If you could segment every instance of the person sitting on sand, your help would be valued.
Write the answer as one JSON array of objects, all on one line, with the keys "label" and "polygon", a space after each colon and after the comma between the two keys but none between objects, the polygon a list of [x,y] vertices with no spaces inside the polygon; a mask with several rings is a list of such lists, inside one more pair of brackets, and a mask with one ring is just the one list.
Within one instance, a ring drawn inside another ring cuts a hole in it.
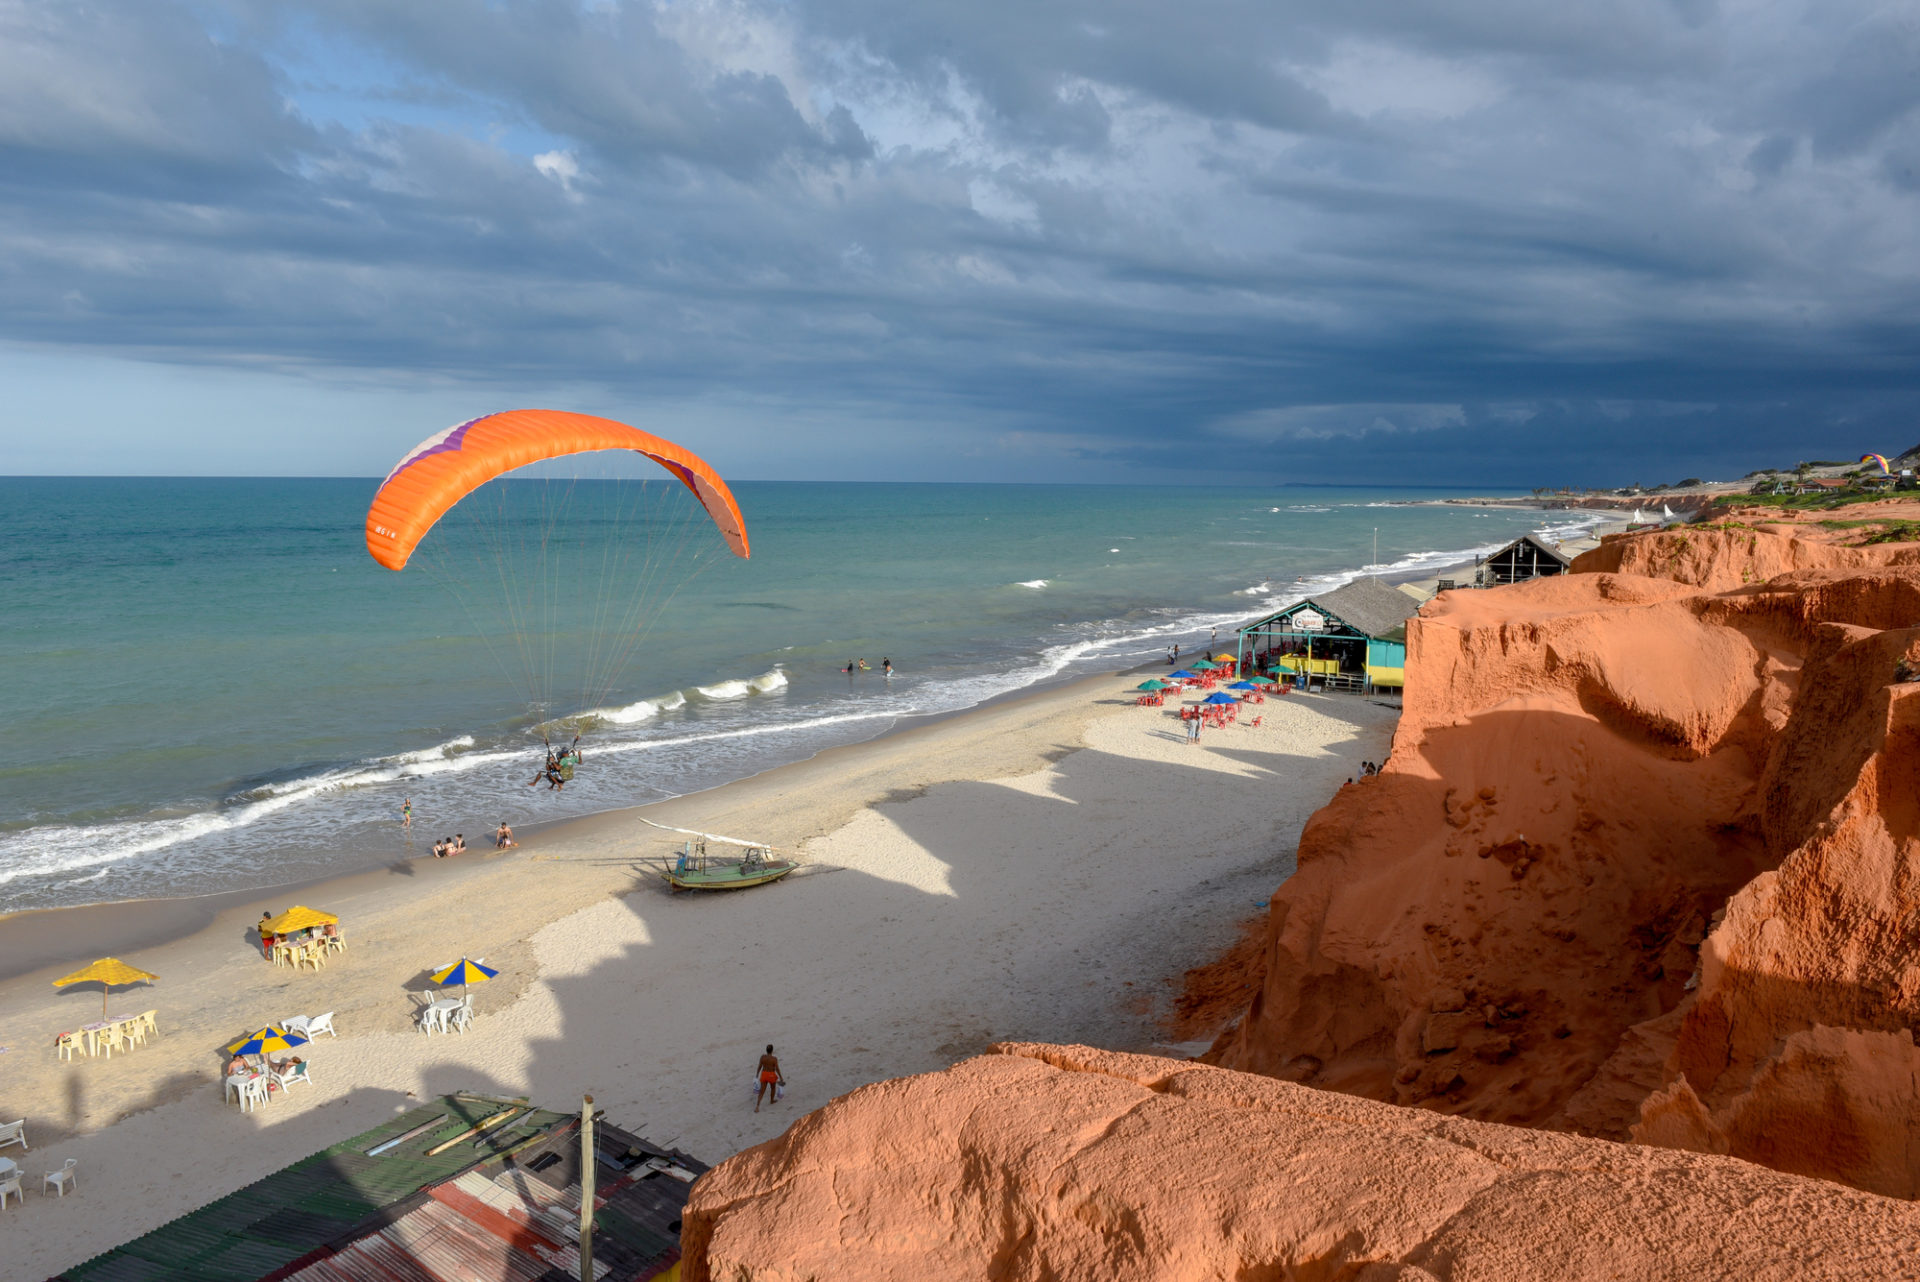
[{"label": "person sitting on sand", "polygon": [[445,858],[448,853],[448,849],[451,844],[451,838],[444,838],[435,842],[432,848],[432,853],[435,858]]},{"label": "person sitting on sand", "polygon": [[754,1111],[759,1113],[762,1096],[770,1096],[774,1102],[778,1102],[778,1088],[784,1087],[785,1083],[778,1061],[774,1054],[774,1048],[770,1043],[759,1061],[758,1086]]},{"label": "person sitting on sand", "polygon": [[518,844],[514,839],[512,830],[505,820],[501,820],[496,832],[495,837],[496,848],[501,850],[513,848]]},{"label": "person sitting on sand", "polygon": [[449,851],[449,855],[460,855],[467,852],[467,848],[463,834],[456,834],[453,844]]}]

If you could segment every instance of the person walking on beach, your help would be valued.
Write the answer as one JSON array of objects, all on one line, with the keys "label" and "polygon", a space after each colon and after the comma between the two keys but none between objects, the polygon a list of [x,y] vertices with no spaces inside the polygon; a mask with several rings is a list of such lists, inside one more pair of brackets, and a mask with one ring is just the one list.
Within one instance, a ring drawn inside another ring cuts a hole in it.
[{"label": "person walking on beach", "polygon": [[410,830],[412,819],[412,809],[410,797],[403,800],[402,815],[403,828]]},{"label": "person walking on beach", "polygon": [[769,1044],[759,1062],[758,1083],[754,1112],[759,1113],[762,1097],[770,1097],[772,1102],[778,1102],[779,1088],[783,1088],[785,1084],[773,1046]]}]

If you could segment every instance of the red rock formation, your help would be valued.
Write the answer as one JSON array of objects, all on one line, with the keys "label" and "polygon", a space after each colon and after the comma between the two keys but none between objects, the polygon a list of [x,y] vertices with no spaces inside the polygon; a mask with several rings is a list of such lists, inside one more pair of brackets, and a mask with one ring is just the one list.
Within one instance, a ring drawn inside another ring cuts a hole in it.
[{"label": "red rock formation", "polygon": [[1920,566],[1800,570],[1758,586],[1737,586],[1760,569],[1859,554],[1910,563],[1920,552],[1910,544],[1847,550],[1738,530],[1636,538],[1609,563],[1670,571],[1676,578],[1586,572],[1492,591],[1447,593],[1410,624],[1406,710],[1384,772],[1344,789],[1303,832],[1297,873],[1273,896],[1265,983],[1246,1015],[1207,1056],[1223,1065],[1479,1118],[1722,1152],[1903,1196],[1920,1195],[1920,1063],[1909,1031],[1920,1023],[1920,762],[1910,673],[1920,673]]},{"label": "red rock formation", "polygon": [[1920,1249],[1920,1207],[1719,1158],[1504,1127],[1396,1107],[1184,1062],[1069,1047],[1001,1046],[947,1071],[867,1086],[800,1120],[781,1137],[729,1159],[695,1184],[683,1221],[684,1282],[930,1282],[948,1279],[1071,1282],[1336,1279],[1393,1282],[1721,1278],[1794,1280],[1911,1278]]},{"label": "red rock formation", "polygon": [[1765,582],[1783,574],[1810,569],[1868,569],[1890,565],[1920,565],[1920,545],[1897,543],[1857,547],[1841,545],[1834,536],[1844,533],[1744,510],[1736,515],[1749,520],[1611,537],[1573,561],[1575,573],[1621,573],[1667,579],[1716,592]]}]

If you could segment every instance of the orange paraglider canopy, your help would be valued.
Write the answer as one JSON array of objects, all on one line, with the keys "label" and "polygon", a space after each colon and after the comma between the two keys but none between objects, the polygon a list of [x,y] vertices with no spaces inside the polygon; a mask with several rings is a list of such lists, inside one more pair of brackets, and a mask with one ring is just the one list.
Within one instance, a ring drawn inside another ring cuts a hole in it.
[{"label": "orange paraglider canopy", "polygon": [[660,464],[691,489],[735,555],[749,557],[749,541],[742,514],[726,483],[704,460],[679,445],[614,420],[566,411],[523,409],[486,415],[458,425],[427,439],[408,453],[384,480],[369,509],[365,532],[367,548],[374,559],[390,570],[401,571],[429,530],[461,499],[498,475],[544,459],[603,450],[634,450]]}]

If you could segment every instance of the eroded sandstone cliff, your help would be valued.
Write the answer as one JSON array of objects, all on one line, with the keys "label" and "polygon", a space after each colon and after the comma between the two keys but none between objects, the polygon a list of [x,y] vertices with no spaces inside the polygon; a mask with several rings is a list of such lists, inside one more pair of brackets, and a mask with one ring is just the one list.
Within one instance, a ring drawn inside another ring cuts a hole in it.
[{"label": "eroded sandstone cliff", "polygon": [[1384,772],[1345,788],[1305,829],[1296,874],[1273,897],[1264,981],[1250,1008],[1207,1057],[1220,1064],[1444,1112],[1726,1154],[1909,1198],[1920,1193],[1920,1061],[1911,1032],[1920,1022],[1920,759],[1915,728],[1920,687],[1920,550],[1906,544],[1852,549],[1746,529],[1664,532],[1610,545],[1578,562],[1646,573],[1587,572],[1490,591],[1446,593],[1410,624],[1406,710]]},{"label": "eroded sandstone cliff", "polygon": [[1920,1241],[1920,1207],[1721,1158],[1487,1125],[1189,1063],[1075,1047],[1004,1045],[947,1071],[867,1086],[801,1119],[781,1137],[731,1158],[695,1184],[683,1224],[685,1282],[929,1282],[936,1279],[1078,1282],[1350,1279],[1359,1282],[1638,1280],[1684,1277],[1794,1280],[1908,1278]]}]

